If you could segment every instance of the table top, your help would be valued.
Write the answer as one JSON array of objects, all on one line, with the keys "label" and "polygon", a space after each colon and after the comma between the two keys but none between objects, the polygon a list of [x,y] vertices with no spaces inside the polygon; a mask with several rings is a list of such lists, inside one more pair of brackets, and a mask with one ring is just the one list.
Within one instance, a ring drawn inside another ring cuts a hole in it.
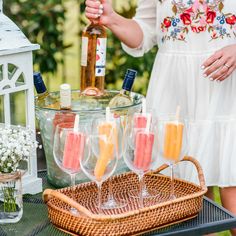
[{"label": "table top", "polygon": [[[168,235],[182,235],[180,236],[189,235],[200,235],[227,230],[236,227],[236,217],[229,212],[225,209],[209,199],[204,196],[203,203],[203,207],[199,214],[196,218],[164,228],[151,232],[143,234],[148,236],[161,235],[163,236]],[[23,216],[19,223],[12,224],[8,224],[0,225],[0,236],[64,236],[69,235],[60,231],[53,226],[48,219],[47,210],[47,206],[43,202],[41,193],[36,195],[24,195]],[[48,184],[46,177],[46,171],[42,171],[38,174],[43,180],[44,188],[54,188]]]}]

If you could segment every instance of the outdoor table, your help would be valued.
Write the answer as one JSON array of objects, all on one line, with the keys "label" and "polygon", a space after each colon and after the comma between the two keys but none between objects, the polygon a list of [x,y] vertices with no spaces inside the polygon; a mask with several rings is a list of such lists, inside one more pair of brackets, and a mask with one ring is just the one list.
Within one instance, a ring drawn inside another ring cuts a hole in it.
[{"label": "outdoor table", "polygon": [[[196,218],[161,229],[151,232],[143,234],[144,235],[154,236],[155,235],[182,235],[180,236],[189,235],[202,235],[210,233],[223,231],[232,228],[236,227],[236,217],[234,216],[228,211],[214,202],[209,199],[204,197],[202,210]],[[8,224],[0,225],[0,236],[64,236],[68,235],[59,230],[53,226],[50,222],[48,218],[47,211],[47,206],[43,202],[41,193],[36,195],[24,195],[24,205],[23,209],[24,211],[22,219],[18,223],[12,224]],[[43,188],[54,188],[47,182],[46,175],[47,175],[46,170],[38,172],[39,176],[43,179]]]}]

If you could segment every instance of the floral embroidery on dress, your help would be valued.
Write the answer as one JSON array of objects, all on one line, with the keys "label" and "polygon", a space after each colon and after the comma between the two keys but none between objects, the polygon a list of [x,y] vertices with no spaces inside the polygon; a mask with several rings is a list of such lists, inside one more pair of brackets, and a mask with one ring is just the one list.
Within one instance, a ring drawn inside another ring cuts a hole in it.
[{"label": "floral embroidery on dress", "polygon": [[188,0],[185,4],[183,0],[172,0],[172,6],[173,16],[168,16],[162,21],[161,26],[162,31],[165,35],[163,36],[162,41],[173,39],[174,40],[186,41],[186,36],[190,31],[194,33],[199,33],[203,32],[208,31],[210,35],[210,41],[218,38],[231,37],[233,34],[236,38],[236,18],[235,14],[229,13],[224,13],[224,0]]}]

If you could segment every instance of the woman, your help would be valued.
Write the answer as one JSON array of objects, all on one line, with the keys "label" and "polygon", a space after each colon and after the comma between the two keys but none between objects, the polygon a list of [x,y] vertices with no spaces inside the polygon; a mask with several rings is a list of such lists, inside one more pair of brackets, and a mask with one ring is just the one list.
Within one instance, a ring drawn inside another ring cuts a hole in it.
[{"label": "woman", "polygon": [[[135,57],[141,56],[157,44],[159,48],[154,64],[147,95],[148,108],[158,115],[173,113],[178,105],[181,105],[183,115],[191,120],[190,131],[191,136],[189,153],[200,161],[204,170],[207,186],[219,186],[223,205],[236,215],[236,172],[234,168],[236,164],[236,57],[236,0],[139,0],[135,18],[127,19],[117,14],[113,9],[109,1],[105,0],[100,1],[86,0],[86,16],[91,20],[104,25],[108,28],[121,40],[124,50]],[[187,168],[184,173],[190,176],[193,181],[197,177]]]}]

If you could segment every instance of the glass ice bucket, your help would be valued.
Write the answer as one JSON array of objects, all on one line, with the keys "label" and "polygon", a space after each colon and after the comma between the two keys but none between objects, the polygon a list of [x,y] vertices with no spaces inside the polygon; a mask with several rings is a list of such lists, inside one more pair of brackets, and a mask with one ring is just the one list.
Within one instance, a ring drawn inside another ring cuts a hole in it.
[{"label": "glass ice bucket", "polygon": [[[38,101],[38,97],[35,98],[36,108],[36,115],[39,125],[42,140],[46,158],[47,168],[47,175],[48,181],[56,187],[65,187],[70,185],[70,176],[64,172],[59,168],[54,160],[53,155],[53,137],[55,130],[57,124],[65,123],[69,123],[73,121],[76,114],[80,114],[80,123],[88,126],[92,125],[94,118],[105,114],[106,108],[108,106],[109,102],[115,95],[119,93],[118,91],[105,91],[105,95],[98,97],[80,97],[80,91],[76,90],[72,92],[72,111],[64,111],[59,109],[59,92],[53,92],[49,94],[53,99],[57,101],[54,107],[45,107],[42,103]],[[121,123],[125,120],[127,115],[131,115],[137,112],[141,112],[142,100],[143,96],[137,93],[131,93],[133,104],[129,106],[119,107],[112,109],[111,108],[111,112],[119,115],[119,119],[121,119]],[[120,158],[116,170],[116,174],[124,172],[128,170],[122,158]],[[76,177],[76,183],[83,182],[88,180],[86,176],[81,171]]]}]

